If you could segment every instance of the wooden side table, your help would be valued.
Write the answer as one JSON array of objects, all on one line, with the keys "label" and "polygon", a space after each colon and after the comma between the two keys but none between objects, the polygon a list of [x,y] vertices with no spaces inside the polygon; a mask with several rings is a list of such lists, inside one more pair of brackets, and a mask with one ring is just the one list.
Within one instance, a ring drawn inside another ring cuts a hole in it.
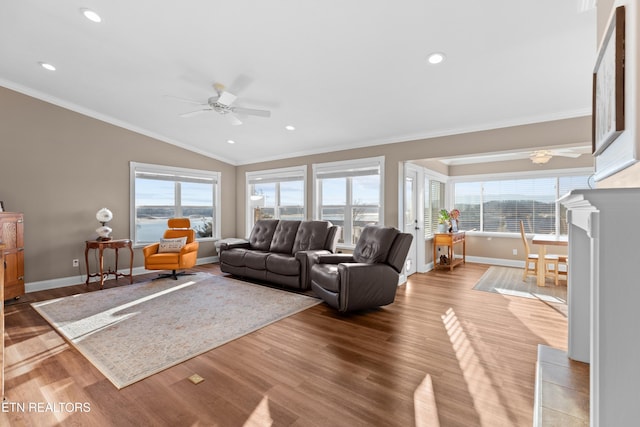
[{"label": "wooden side table", "polygon": [[[95,277],[100,277],[100,287],[102,290],[105,278],[110,275],[114,275],[116,280],[120,277],[129,277],[130,283],[131,284],[133,280],[132,272],[134,252],[133,253],[132,242],[130,239],[116,239],[112,240],[95,240],[86,241],[85,254],[85,260],[87,271],[87,276],[86,285],[89,285],[90,278]],[[130,252],[130,271],[129,275],[118,272],[118,250],[122,248],[128,248]],[[90,249],[97,249],[99,252],[99,273],[90,274],[89,270],[88,253]],[[110,270],[104,271],[103,253],[105,249],[115,249],[115,271]]]},{"label": "wooden side table", "polygon": [[[443,233],[437,233],[434,235],[433,246],[433,255],[434,269],[443,268],[449,268],[450,272],[458,264],[466,262],[466,250],[465,231],[457,231],[459,232]],[[437,255],[437,250],[438,246],[447,246],[448,248],[447,254],[448,260],[448,264],[440,264]],[[454,246],[457,244],[462,244],[462,258],[455,259],[455,255]]]}]

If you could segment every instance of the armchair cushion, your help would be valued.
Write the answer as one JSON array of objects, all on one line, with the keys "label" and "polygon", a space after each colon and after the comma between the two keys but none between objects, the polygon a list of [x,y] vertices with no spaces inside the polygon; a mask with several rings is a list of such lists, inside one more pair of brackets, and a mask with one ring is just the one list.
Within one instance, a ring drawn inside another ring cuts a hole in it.
[{"label": "armchair cushion", "polygon": [[188,237],[181,237],[179,238],[172,238],[168,239],[162,238],[160,241],[158,249],[158,253],[179,253],[184,245],[185,245]]}]

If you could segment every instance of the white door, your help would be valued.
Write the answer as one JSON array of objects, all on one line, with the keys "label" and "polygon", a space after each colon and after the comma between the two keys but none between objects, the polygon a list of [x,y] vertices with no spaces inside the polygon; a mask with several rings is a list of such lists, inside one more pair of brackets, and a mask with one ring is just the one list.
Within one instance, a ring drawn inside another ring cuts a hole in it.
[{"label": "white door", "polygon": [[405,275],[409,276],[417,271],[418,251],[418,245],[422,222],[419,216],[419,190],[420,186],[419,177],[419,169],[411,164],[404,164],[404,186],[403,209],[404,215],[403,222],[404,232],[414,236],[406,263]]}]

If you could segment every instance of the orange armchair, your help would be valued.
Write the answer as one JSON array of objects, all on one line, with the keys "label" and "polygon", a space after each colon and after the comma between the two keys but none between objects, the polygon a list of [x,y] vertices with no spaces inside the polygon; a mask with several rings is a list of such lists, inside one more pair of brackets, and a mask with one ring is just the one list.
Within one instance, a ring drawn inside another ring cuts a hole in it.
[{"label": "orange armchair", "polygon": [[187,218],[170,218],[168,221],[168,228],[165,232],[161,241],[147,246],[143,248],[143,253],[145,261],[145,268],[149,270],[172,270],[172,273],[162,274],[156,278],[161,278],[172,277],[175,281],[179,275],[194,274],[183,272],[175,272],[179,269],[191,268],[196,265],[199,242],[195,241],[195,231],[190,228],[190,220]]}]

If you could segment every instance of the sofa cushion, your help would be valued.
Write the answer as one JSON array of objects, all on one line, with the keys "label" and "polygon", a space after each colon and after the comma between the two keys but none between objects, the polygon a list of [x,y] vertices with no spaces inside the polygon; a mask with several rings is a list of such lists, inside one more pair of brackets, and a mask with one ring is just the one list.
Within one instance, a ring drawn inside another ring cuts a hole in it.
[{"label": "sofa cushion", "polygon": [[232,249],[224,251],[220,254],[220,260],[221,264],[226,264],[238,267],[244,267],[245,265],[244,257],[247,251],[246,249]]},{"label": "sofa cushion", "polygon": [[263,251],[269,251],[274,233],[279,222],[279,220],[258,220],[252,230],[249,240],[250,245],[252,249]]},{"label": "sofa cushion", "polygon": [[305,221],[300,224],[293,246],[292,252],[295,253],[300,251],[324,249],[327,238],[327,234],[331,225],[332,224],[326,221]]},{"label": "sofa cushion", "polygon": [[284,220],[280,220],[273,235],[270,247],[270,252],[291,254],[295,239],[296,239],[296,234],[300,225],[300,221]]},{"label": "sofa cushion", "polygon": [[363,230],[354,250],[353,255],[354,260],[359,263],[365,263],[372,264],[386,261],[390,248],[400,231],[394,227],[372,226],[366,226]]},{"label": "sofa cushion", "polygon": [[249,268],[256,270],[266,270],[266,261],[270,253],[268,252],[257,251],[251,250],[247,250],[244,256],[244,265]]},{"label": "sofa cushion", "polygon": [[300,264],[298,260],[292,255],[279,254],[275,254],[271,253],[267,258],[266,267],[268,271],[282,275],[292,276],[296,276],[300,274]]},{"label": "sofa cushion", "polygon": [[317,264],[312,267],[311,274],[311,280],[313,284],[331,292],[339,292],[340,288],[340,277],[338,268],[338,264]]}]

